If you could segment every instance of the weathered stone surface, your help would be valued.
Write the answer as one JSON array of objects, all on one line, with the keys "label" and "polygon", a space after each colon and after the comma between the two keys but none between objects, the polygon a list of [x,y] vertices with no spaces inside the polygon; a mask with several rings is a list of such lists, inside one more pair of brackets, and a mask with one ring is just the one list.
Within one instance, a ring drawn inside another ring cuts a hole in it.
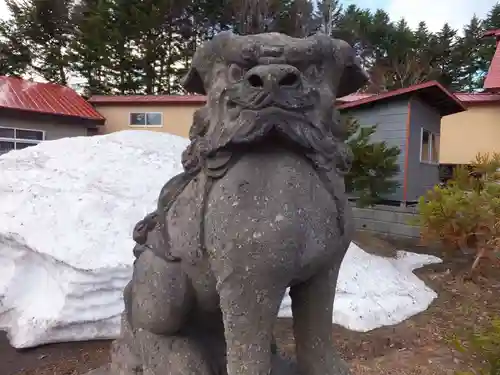
[{"label": "weathered stone surface", "polygon": [[[335,98],[355,91],[367,82],[367,77],[355,58],[353,49],[346,43],[320,34],[302,40],[275,33],[244,36],[223,32],[201,47],[196,53],[184,83],[188,91],[207,95],[207,105],[195,113],[188,149],[183,154],[184,172],[167,183],[160,194],[157,211],[139,222],[134,232],[136,260],[133,277],[124,294],[126,308],[121,337],[113,346],[112,375],[253,375],[284,374],[331,375],[348,374],[348,369],[335,353],[330,332],[335,289],[339,268],[351,240],[352,216],[344,191],[343,175],[350,167],[351,154],[344,142],[345,132],[333,107]],[[272,332],[282,298],[288,286],[291,294],[298,363],[291,363],[277,356]]]},{"label": "weathered stone surface", "polygon": [[121,337],[113,342],[111,348],[111,364],[109,368],[110,373],[116,375],[142,375],[143,366],[139,354],[140,347],[135,339],[134,333],[128,321],[128,317],[123,313],[121,325]]}]

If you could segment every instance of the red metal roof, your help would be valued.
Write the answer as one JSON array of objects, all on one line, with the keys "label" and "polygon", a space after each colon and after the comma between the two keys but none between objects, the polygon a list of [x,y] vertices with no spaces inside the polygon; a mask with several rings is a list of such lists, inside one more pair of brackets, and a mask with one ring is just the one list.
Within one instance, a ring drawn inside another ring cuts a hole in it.
[{"label": "red metal roof", "polygon": [[0,109],[7,109],[34,112],[46,114],[58,115],[93,120],[103,123],[104,119],[89,103],[72,89],[68,87],[50,83],[40,83],[13,77],[0,76]]},{"label": "red metal roof", "polygon": [[409,87],[373,95],[353,101],[343,103],[338,106],[338,109],[345,109],[352,108],[373,103],[378,101],[392,99],[399,96],[414,94],[418,95],[422,100],[426,102],[431,106],[437,108],[443,116],[459,112],[465,111],[466,109],[462,102],[454,95],[436,81],[430,81],[420,84],[414,85]]},{"label": "red metal roof", "polygon": [[206,100],[206,97],[201,95],[116,95],[112,96],[102,95],[96,95],[89,98],[89,102],[93,104],[103,105],[110,104],[114,105],[125,104],[190,104],[188,103],[197,104],[204,104]]},{"label": "red metal roof", "polygon": [[[421,91],[423,95],[423,100],[433,100],[432,93],[429,88],[433,89],[434,94],[441,92],[441,99],[444,99],[459,112],[464,110],[464,104],[500,102],[500,94],[488,93],[451,93],[436,81],[431,81],[425,83],[405,88],[379,94],[363,93],[355,93],[336,99],[340,109],[351,108],[376,101],[411,93]],[[89,103],[100,105],[114,105],[149,104],[153,105],[162,104],[196,104],[203,105],[206,101],[206,97],[201,95],[121,95],[113,96],[100,95],[89,98]],[[426,97],[425,94],[432,95]]]},{"label": "red metal roof", "polygon": [[484,90],[500,90],[500,38],[496,44],[496,50],[492,60],[486,77],[483,86]]},{"label": "red metal roof", "polygon": [[487,31],[482,34],[482,37],[487,37],[492,36],[499,37],[500,35],[500,29],[492,29]]},{"label": "red metal roof", "polygon": [[486,37],[490,37],[494,36],[496,39],[496,50],[494,55],[490,63],[490,66],[486,77],[483,86],[484,90],[492,90],[496,91],[500,90],[500,29],[487,31],[483,34],[483,38]]},{"label": "red metal roof", "polygon": [[[500,93],[496,94],[496,93],[485,92],[477,93],[465,93],[455,92],[454,95],[456,97],[462,102],[467,104],[482,103],[500,102]],[[359,93],[355,94],[352,94],[338,99],[337,102],[340,103],[354,102],[363,99],[376,95],[377,94],[363,93]]]},{"label": "red metal roof", "polygon": [[455,95],[458,99],[464,103],[469,104],[489,103],[496,102],[500,102],[500,93],[492,93],[484,92],[482,93],[455,93]]}]

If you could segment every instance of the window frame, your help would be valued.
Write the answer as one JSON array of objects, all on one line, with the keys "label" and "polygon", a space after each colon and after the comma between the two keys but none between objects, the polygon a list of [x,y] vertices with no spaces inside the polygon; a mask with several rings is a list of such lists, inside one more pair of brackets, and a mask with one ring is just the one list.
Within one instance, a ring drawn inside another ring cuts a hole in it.
[{"label": "window frame", "polygon": [[[435,144],[436,136],[439,143],[440,139],[440,134],[438,133],[433,132],[423,127],[421,127],[420,137],[419,158],[420,163],[425,164],[435,165],[439,165],[440,150],[438,145],[438,152],[437,159],[436,161],[432,160],[433,154],[434,154],[433,149],[433,138]],[[429,135],[429,137],[428,160],[423,160],[422,158],[423,146],[423,142],[424,132],[427,132]]]},{"label": "window frame", "polygon": [[[163,112],[153,111],[142,111],[144,112],[136,111],[131,111],[133,112],[129,112],[128,119],[128,126],[132,128],[162,128],[164,124],[163,117]],[[150,125],[146,124],[147,120],[144,125],[135,125],[131,124],[131,115],[133,114],[144,114],[145,117],[145,121],[147,118],[147,114],[156,114],[160,115],[160,125]]]},{"label": "window frame", "polygon": [[[46,131],[39,129],[28,129],[16,127],[0,126],[0,129],[8,129],[14,131],[14,138],[8,137],[0,137],[0,142],[14,142],[14,149],[0,154],[1,155],[17,149],[17,143],[31,144],[34,145],[38,144],[46,140]],[[37,140],[21,138],[17,138],[17,131],[37,132],[42,134],[42,140]]]}]

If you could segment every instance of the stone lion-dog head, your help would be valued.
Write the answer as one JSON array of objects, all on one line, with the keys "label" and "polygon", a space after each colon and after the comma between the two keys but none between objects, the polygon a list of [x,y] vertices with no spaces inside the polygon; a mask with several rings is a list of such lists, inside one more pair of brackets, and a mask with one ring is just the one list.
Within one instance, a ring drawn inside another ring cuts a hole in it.
[{"label": "stone lion-dog head", "polygon": [[345,133],[334,106],[335,99],[354,92],[368,83],[368,76],[361,66],[353,48],[345,41],[318,34],[302,39],[294,38],[278,33],[270,33],[242,36],[227,32],[222,32],[199,48],[194,55],[191,67],[184,80],[184,87],[189,92],[207,95],[207,105],[197,112],[191,133],[192,137],[201,135],[207,140],[212,151],[217,150],[236,144],[250,143],[262,140],[273,134],[290,141],[327,162],[335,161],[340,170],[347,168],[350,161],[349,152],[339,144]]}]

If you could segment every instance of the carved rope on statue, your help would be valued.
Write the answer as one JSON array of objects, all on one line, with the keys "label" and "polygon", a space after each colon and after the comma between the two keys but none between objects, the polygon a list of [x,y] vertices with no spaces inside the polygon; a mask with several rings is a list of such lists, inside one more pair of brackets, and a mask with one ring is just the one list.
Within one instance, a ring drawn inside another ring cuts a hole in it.
[{"label": "carved rope on statue", "polygon": [[[369,80],[355,57],[354,51],[346,42],[320,34],[300,39],[276,33],[241,36],[223,31],[197,50],[184,83],[187,91],[208,96],[206,105],[195,113],[190,134],[191,143],[183,155],[184,172],[168,182],[159,195],[157,210],[140,221],[134,230],[136,244],[133,277],[124,291],[125,307],[122,322],[122,337],[113,343],[111,366],[105,372],[114,375],[260,375],[275,374],[333,375],[350,373],[333,348],[331,318],[339,268],[350,243],[352,231],[351,215],[344,189],[343,174],[350,169],[351,153],[343,141],[345,132],[333,107],[334,99],[356,91]],[[296,363],[279,357],[272,332],[286,288],[290,288],[296,345]]]}]

